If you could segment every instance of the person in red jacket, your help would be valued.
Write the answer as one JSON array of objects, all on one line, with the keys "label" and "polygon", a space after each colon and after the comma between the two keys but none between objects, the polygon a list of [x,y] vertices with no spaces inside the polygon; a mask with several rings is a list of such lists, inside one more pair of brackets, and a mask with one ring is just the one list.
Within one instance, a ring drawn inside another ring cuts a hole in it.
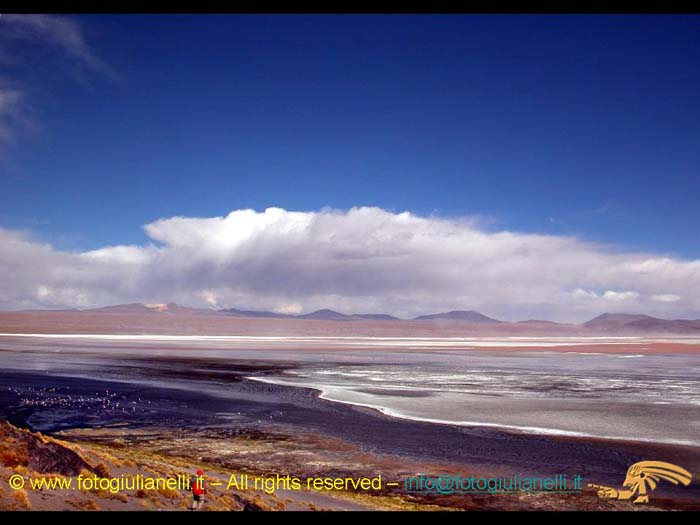
[{"label": "person in red jacket", "polygon": [[191,510],[196,510],[201,508],[204,502],[203,496],[207,493],[203,477],[203,472],[201,469],[197,471],[197,476],[194,480],[190,479],[190,489],[193,496],[193,500]]}]

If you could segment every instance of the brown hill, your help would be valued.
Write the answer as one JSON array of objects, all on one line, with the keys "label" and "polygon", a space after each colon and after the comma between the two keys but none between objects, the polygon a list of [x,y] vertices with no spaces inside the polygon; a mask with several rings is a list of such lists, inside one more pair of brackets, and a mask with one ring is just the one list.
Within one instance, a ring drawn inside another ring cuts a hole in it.
[{"label": "brown hill", "polygon": [[60,474],[66,476],[74,476],[85,470],[94,472],[94,468],[87,463],[81,456],[54,439],[22,429],[16,427],[0,419],[0,462],[6,467],[26,467],[36,472]]},{"label": "brown hill", "polygon": [[500,323],[501,321],[484,315],[479,312],[473,311],[454,310],[456,311],[452,311],[441,313],[431,314],[418,316],[414,320],[419,321],[436,320],[463,321],[477,323]]},{"label": "brown hill", "polygon": [[585,328],[601,332],[633,333],[682,334],[687,334],[700,333],[700,320],[685,320],[681,319],[671,320],[663,319],[641,314],[619,314],[605,313],[583,324]]}]

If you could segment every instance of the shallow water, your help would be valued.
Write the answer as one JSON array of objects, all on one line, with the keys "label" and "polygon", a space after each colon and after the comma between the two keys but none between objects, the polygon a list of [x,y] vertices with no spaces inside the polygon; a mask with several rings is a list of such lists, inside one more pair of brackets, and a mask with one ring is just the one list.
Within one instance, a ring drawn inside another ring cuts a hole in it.
[{"label": "shallow water", "polygon": [[394,355],[391,363],[353,364],[331,367],[320,365],[293,370],[258,380],[319,389],[325,399],[375,408],[389,415],[416,420],[472,426],[494,426],[534,433],[591,436],[700,445],[700,357],[692,355],[662,355],[575,353],[529,350],[525,352],[442,352],[438,354],[411,355],[410,362],[404,363]]},{"label": "shallow water", "polygon": [[[129,356],[176,356],[192,360],[194,371],[199,357],[296,364],[294,368],[254,378],[266,382],[318,389],[324,399],[375,408],[393,417],[470,426],[504,427],[521,432],[589,436],[700,445],[700,355],[574,352],[552,352],[553,339],[542,340],[539,348],[537,338],[528,338],[526,350],[487,350],[493,341],[488,339],[479,349],[453,349],[453,342],[429,351],[416,350],[417,345],[444,344],[439,340],[403,341],[404,347],[383,345],[373,350],[354,350],[330,341],[315,341],[311,349],[299,338],[272,349],[250,349],[245,341],[226,339],[140,339],[119,340],[84,337],[78,338],[0,338],[0,349],[4,349],[2,368],[90,378],[100,378],[197,390],[208,389],[226,398],[225,386],[210,379],[207,385],[185,378],[162,380],[162,375],[147,372],[162,365],[155,361],[126,365]],[[608,344],[624,344],[618,340],[610,340]]]}]

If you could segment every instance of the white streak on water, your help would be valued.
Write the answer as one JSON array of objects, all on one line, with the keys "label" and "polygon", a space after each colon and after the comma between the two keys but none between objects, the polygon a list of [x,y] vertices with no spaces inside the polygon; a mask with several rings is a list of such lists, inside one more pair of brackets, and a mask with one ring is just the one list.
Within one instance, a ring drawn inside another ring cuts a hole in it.
[{"label": "white streak on water", "polygon": [[302,343],[361,346],[388,347],[406,347],[413,344],[418,349],[437,347],[522,347],[533,348],[588,345],[592,344],[621,345],[640,342],[647,343],[655,343],[700,344],[700,339],[681,338],[606,337],[469,337],[385,337],[355,336],[258,336],[232,335],[193,335],[137,334],[56,334],[34,333],[0,333],[0,337],[70,340],[161,342],[205,342],[256,343],[289,343],[298,344]]},{"label": "white streak on water", "polygon": [[409,415],[398,410],[374,403],[351,401],[343,398],[342,394],[332,387],[325,385],[313,385],[274,378],[264,377],[248,377],[247,379],[269,384],[307,388],[311,388],[319,392],[319,398],[333,402],[377,410],[386,416],[413,421],[457,426],[493,428],[527,434],[573,437],[583,437],[600,439],[644,442],[651,443],[664,443],[696,447],[700,445],[700,441],[686,440],[649,438],[634,436],[625,436],[603,435],[552,428],[533,426],[500,424],[480,421],[451,420]]}]

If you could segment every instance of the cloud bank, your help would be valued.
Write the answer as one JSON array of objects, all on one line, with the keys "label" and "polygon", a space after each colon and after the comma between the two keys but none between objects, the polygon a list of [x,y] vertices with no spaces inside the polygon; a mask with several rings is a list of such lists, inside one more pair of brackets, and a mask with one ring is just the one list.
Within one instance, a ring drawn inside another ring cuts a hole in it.
[{"label": "cloud bank", "polygon": [[237,210],[224,217],[200,218],[176,217],[162,219],[143,226],[152,242],[142,246],[110,246],[87,252],[67,252],[33,241],[27,234],[0,228],[0,309],[75,307],[82,308],[125,302],[155,303],[173,301],[192,306],[242,307],[293,313],[327,307],[350,313],[386,312],[404,317],[452,309],[476,309],[493,316],[513,320],[536,317],[579,322],[603,312],[642,312],[669,317],[699,317],[700,262],[646,253],[627,253],[574,238],[503,231],[490,233],[470,219],[449,219],[390,212],[379,208],[358,207],[345,211],[294,212],[272,207],[263,212]]}]

